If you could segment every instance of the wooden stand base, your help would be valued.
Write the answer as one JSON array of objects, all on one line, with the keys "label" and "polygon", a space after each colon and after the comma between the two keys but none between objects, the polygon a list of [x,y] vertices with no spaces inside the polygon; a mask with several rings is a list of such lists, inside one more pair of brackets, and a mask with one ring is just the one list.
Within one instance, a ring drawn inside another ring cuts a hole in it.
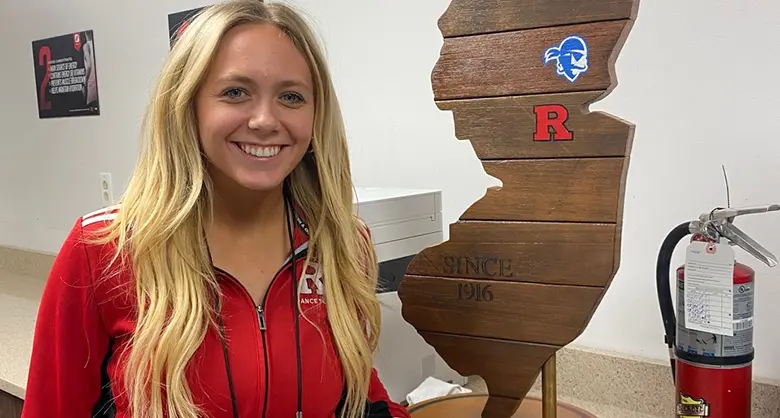
[{"label": "wooden stand base", "polygon": [[[481,413],[488,399],[488,395],[483,393],[470,393],[441,397],[418,403],[409,407],[412,418],[481,418]],[[543,403],[541,398],[535,397],[527,397],[511,418],[543,418]],[[598,418],[594,415],[574,406],[559,402],[557,402],[557,418]]]}]

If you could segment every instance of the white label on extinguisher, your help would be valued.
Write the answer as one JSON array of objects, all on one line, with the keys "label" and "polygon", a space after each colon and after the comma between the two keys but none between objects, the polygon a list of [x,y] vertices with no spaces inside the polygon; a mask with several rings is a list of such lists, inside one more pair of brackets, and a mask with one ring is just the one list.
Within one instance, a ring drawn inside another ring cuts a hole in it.
[{"label": "white label on extinguisher", "polygon": [[728,244],[720,244],[709,242],[694,241],[689,244],[686,255],[684,300],[685,304],[685,325],[687,329],[709,332],[714,334],[734,336],[733,310],[733,285],[734,251]]}]

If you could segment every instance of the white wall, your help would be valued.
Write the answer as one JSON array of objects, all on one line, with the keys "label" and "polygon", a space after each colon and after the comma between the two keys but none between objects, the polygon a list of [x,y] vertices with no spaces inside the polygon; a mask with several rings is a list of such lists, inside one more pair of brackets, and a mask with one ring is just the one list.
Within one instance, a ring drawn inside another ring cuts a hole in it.
[{"label": "white wall", "polygon": [[[627,186],[621,268],[591,324],[575,344],[662,359],[667,358],[653,281],[658,247],[670,228],[726,202],[720,164],[725,164],[729,174],[732,206],[780,203],[780,177],[776,170],[780,147],[771,128],[780,106],[774,81],[780,8],[773,2],[709,0],[643,0],[636,25],[617,62],[618,89],[591,108],[608,111],[637,125]],[[137,148],[137,131],[148,88],[168,49],[166,14],[209,3],[199,0],[144,1],[141,9],[133,10],[140,2],[106,2],[95,0],[6,0],[0,3],[0,47],[4,52],[0,81],[0,232],[0,244],[54,252],[76,217],[100,205],[98,172],[112,171],[117,195],[131,172]],[[442,44],[436,23],[449,0],[362,0],[296,0],[314,17],[326,43],[349,131],[355,180],[361,185],[442,188],[445,221],[452,222],[474,201],[481,197],[488,182],[468,143],[455,140],[450,113],[439,111],[432,102],[430,74]],[[37,120],[30,41],[84,29],[94,29],[102,116],[53,120]],[[756,305],[756,376],[780,379],[780,361],[772,354],[780,343],[780,334],[772,324],[780,314],[780,271],[767,269],[737,249],[738,258],[756,267],[758,278]],[[780,255],[780,214],[748,216],[737,223],[768,248]],[[683,262],[679,252],[672,265]]]}]

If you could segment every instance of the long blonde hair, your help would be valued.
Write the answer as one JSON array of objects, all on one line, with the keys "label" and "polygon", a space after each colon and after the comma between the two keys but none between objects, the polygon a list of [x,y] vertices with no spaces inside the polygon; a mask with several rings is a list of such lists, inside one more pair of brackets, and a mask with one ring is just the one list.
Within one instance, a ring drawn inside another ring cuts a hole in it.
[{"label": "long blonde hair", "polygon": [[209,6],[193,20],[175,44],[163,68],[144,118],[144,145],[115,220],[105,230],[99,241],[117,243],[115,261],[126,262],[132,269],[137,300],[137,324],[127,354],[124,382],[134,418],[197,417],[203,412],[194,404],[185,374],[190,361],[216,317],[212,296],[220,292],[209,257],[204,230],[212,207],[213,190],[199,142],[193,102],[225,32],[244,23],[269,23],[286,33],[307,61],[314,81],[316,96],[312,146],[316,158],[305,158],[288,178],[294,199],[310,226],[309,260],[314,255],[323,268],[328,319],[344,374],[346,389],[345,418],[363,417],[380,322],[379,304],[375,295],[377,272],[376,256],[353,209],[353,192],[345,130],[339,106],[323,53],[311,29],[296,10],[281,4],[266,4],[258,0],[236,0]]}]

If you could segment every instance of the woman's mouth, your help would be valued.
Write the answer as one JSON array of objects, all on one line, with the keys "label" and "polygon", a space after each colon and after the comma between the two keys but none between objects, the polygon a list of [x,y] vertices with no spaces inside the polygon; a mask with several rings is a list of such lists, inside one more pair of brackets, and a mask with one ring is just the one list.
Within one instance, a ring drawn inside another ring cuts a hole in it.
[{"label": "woman's mouth", "polygon": [[242,151],[249,156],[260,158],[271,158],[277,155],[280,151],[282,147],[277,145],[267,146],[262,146],[254,144],[240,143],[233,143]]}]

